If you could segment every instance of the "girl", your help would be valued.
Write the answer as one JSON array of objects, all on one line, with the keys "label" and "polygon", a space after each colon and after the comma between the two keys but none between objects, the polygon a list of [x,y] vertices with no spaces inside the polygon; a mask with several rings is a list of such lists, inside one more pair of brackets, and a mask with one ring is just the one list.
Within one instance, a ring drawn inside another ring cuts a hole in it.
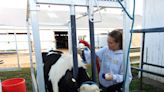
[{"label": "girl", "polygon": [[[108,36],[107,41],[108,45],[100,49],[96,52],[97,57],[100,63],[100,67],[99,78],[100,86],[103,90],[103,92],[122,92],[121,90],[123,82],[123,56],[122,35],[122,31],[124,30],[120,29],[115,29],[117,30],[114,30],[108,34]],[[129,78],[131,79],[132,78],[131,73],[131,71],[129,71],[130,73],[130,74]]]}]

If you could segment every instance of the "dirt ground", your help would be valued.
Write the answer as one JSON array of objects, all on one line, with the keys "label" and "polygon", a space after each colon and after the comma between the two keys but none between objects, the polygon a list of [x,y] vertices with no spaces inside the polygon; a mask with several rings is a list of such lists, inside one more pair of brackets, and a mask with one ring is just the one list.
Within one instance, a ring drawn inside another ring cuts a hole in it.
[{"label": "dirt ground", "polygon": [[[29,67],[29,63],[30,65],[29,61],[30,63],[29,54],[27,53],[20,53],[18,54],[19,56],[18,60],[17,58],[17,54],[16,53],[14,54],[0,54],[0,59],[3,60],[4,63],[2,64],[0,64],[0,68],[9,68],[18,67],[18,62],[19,60],[20,67]],[[35,58],[33,53],[33,59],[35,63]]]},{"label": "dirt ground", "polygon": [[[0,69],[10,68],[14,68],[18,67],[18,60],[19,62],[20,67],[23,67],[21,68],[26,67],[30,67],[30,57],[29,53],[25,52],[21,52],[23,51],[19,52],[18,51],[18,55],[19,59],[17,59],[17,54],[15,53],[0,53],[0,61],[4,62],[2,63],[4,64],[0,64]],[[32,54],[32,60],[34,64],[35,62],[35,53]],[[64,52],[64,54],[68,54],[68,50],[60,50]]]}]

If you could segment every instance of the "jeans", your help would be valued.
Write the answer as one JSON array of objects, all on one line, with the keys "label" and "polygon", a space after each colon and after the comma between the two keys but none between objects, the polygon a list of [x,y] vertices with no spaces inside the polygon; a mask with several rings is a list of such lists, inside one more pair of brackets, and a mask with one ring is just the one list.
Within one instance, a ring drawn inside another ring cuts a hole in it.
[{"label": "jeans", "polygon": [[100,88],[103,90],[100,92],[122,92],[122,88],[123,82],[119,83],[118,83],[108,87],[103,87],[100,83]]}]

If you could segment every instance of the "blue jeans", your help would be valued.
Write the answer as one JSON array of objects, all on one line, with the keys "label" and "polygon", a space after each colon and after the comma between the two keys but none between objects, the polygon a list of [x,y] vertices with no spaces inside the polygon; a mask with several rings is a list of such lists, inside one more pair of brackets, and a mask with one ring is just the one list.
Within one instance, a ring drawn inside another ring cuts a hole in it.
[{"label": "blue jeans", "polygon": [[105,87],[100,84],[100,88],[103,90],[100,92],[122,92],[122,88],[123,82],[119,83],[118,83],[108,87]]}]

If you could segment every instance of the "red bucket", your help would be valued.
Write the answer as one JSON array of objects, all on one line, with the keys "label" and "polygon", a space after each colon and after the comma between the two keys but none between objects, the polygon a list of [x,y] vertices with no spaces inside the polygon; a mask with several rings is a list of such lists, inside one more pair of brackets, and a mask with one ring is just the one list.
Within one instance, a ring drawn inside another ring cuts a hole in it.
[{"label": "red bucket", "polygon": [[11,78],[13,79],[8,79],[3,81],[2,84],[2,88],[3,92],[26,92],[26,90],[25,79],[23,78]]}]

